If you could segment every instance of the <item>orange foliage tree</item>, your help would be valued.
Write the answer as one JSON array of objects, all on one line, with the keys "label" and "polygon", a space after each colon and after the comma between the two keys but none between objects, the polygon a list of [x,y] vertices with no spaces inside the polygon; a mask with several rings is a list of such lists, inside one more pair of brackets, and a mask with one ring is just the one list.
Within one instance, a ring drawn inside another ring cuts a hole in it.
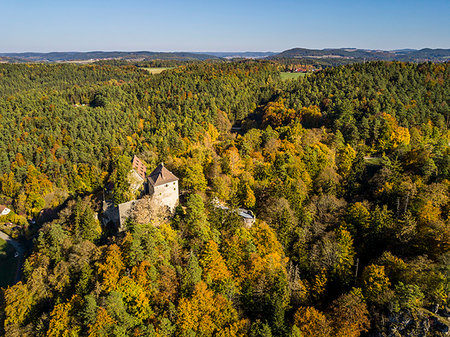
[{"label": "orange foliage tree", "polygon": [[207,337],[212,336],[245,336],[246,320],[239,320],[237,312],[230,301],[220,294],[214,295],[214,292],[207,287],[206,283],[202,281],[195,286],[194,294],[191,299],[183,298],[180,302],[178,308],[178,319],[177,323],[180,336],[190,336],[194,335]]}]

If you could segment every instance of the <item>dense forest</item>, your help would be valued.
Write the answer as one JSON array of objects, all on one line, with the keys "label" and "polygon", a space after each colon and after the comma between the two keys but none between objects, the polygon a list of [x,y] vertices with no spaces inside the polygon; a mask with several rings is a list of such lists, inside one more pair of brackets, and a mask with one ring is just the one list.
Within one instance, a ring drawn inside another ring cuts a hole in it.
[{"label": "dense forest", "polygon": [[[450,229],[450,106],[450,64],[384,62],[380,61],[329,68],[294,80],[281,80],[278,69],[283,66],[273,61],[188,62],[154,76],[141,67],[111,62],[87,65],[63,64],[1,64],[0,71],[0,202],[13,211],[0,219],[0,223],[19,223],[20,230],[10,234],[31,246],[23,267],[23,281],[0,290],[0,336],[322,336],[444,336],[449,329]],[[130,218],[122,234],[100,224],[102,192],[106,185],[124,189],[123,174],[135,154],[146,162],[149,172],[161,162],[180,178],[181,198],[174,217],[160,223],[141,223]],[[252,226],[245,226],[236,212],[226,212],[213,206],[218,199],[232,209],[242,207],[253,211],[257,220]]]}]

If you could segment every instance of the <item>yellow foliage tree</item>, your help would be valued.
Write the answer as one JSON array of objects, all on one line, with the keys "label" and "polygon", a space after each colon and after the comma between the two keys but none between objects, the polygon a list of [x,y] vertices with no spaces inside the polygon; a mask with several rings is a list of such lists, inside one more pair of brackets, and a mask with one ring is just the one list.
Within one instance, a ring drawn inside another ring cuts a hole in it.
[{"label": "yellow foliage tree", "polygon": [[225,152],[222,159],[222,166],[223,170],[225,173],[229,173],[234,176],[238,176],[242,173],[243,165],[243,164],[240,157],[238,149],[234,146],[228,148]]},{"label": "yellow foliage tree", "polygon": [[259,221],[254,225],[253,225],[251,233],[252,233],[254,239],[254,243],[257,248],[258,255],[262,256],[266,256],[270,254],[277,253],[281,256],[283,256],[284,252],[283,248],[281,244],[278,240],[275,231],[268,225],[265,222]]},{"label": "yellow foliage tree", "polygon": [[114,323],[115,325],[115,320],[109,315],[105,308],[99,307],[97,311],[96,317],[94,323],[88,325],[88,337],[103,337],[110,336],[109,330]]},{"label": "yellow foliage tree", "polygon": [[[117,286],[117,290],[123,295],[124,300],[127,304],[130,311],[135,317],[142,321],[154,318],[154,313],[151,307],[150,302],[148,295],[151,295],[151,293],[147,293],[145,287],[137,282],[133,279],[127,276],[123,276],[119,281]],[[143,281],[142,277],[140,280]],[[145,281],[144,284],[148,282]],[[148,289],[148,283],[147,286]]]},{"label": "yellow foliage tree", "polygon": [[328,317],[333,330],[330,336],[339,337],[358,337],[362,332],[366,332],[370,326],[370,322],[368,318],[369,315],[366,304],[364,302],[360,289],[353,289],[350,293],[342,295],[332,303]]},{"label": "yellow foliage tree", "polygon": [[379,141],[379,146],[380,150],[383,150],[391,148],[395,148],[402,144],[407,145],[410,143],[410,134],[408,129],[403,127],[399,126],[397,121],[395,117],[387,113],[382,113],[382,118],[384,121],[384,136]]},{"label": "yellow foliage tree", "polygon": [[440,208],[433,205],[432,201],[428,200],[427,200],[420,209],[419,212],[419,219],[426,223],[431,223],[436,222],[440,218],[441,212]]},{"label": "yellow foliage tree", "polygon": [[218,246],[212,239],[206,245],[205,249],[199,262],[203,269],[203,277],[207,283],[220,291],[223,291],[231,286],[230,281],[232,281],[232,277],[231,273],[227,267],[223,258],[219,251]]},{"label": "yellow foliage tree", "polygon": [[305,127],[312,128],[316,128],[320,127],[321,119],[322,121],[322,114],[318,106],[315,105],[307,107],[303,107],[301,111],[301,122]]},{"label": "yellow foliage tree", "polygon": [[9,173],[4,173],[0,178],[0,184],[2,193],[11,198],[15,196],[18,191],[20,187],[20,184],[16,183],[14,178],[14,174],[11,170]]},{"label": "yellow foliage tree", "polygon": [[242,202],[245,208],[252,208],[254,207],[256,202],[256,198],[253,191],[248,183],[245,183],[241,192],[242,196]]},{"label": "yellow foliage tree", "polygon": [[294,323],[299,329],[303,337],[330,337],[331,329],[327,320],[326,316],[321,312],[313,307],[300,307],[296,312],[294,316]]},{"label": "yellow foliage tree", "polygon": [[353,269],[355,253],[353,245],[353,240],[350,232],[341,227],[337,231],[337,239],[339,250],[339,258],[335,266],[333,271],[342,283],[343,284],[347,284],[350,280],[352,276],[352,269]]},{"label": "yellow foliage tree", "polygon": [[390,280],[386,275],[384,266],[381,266],[372,264],[368,266],[364,269],[363,275],[363,279],[364,293],[368,300],[376,300],[377,296],[387,291],[390,285]]},{"label": "yellow foliage tree", "polygon": [[26,285],[19,282],[13,286],[6,289],[4,293],[5,303],[5,319],[4,324],[6,329],[10,325],[21,325],[25,320],[31,308],[33,301],[32,295],[29,291]]},{"label": "yellow foliage tree", "polygon": [[99,263],[98,268],[99,272],[102,276],[103,280],[102,285],[103,290],[109,292],[116,289],[120,277],[120,273],[124,270],[125,266],[124,266],[122,254],[120,248],[116,244],[112,244],[107,250],[104,263]]},{"label": "yellow foliage tree", "polygon": [[80,299],[78,295],[74,295],[69,302],[57,304],[52,311],[50,317],[51,315],[49,326],[47,333],[47,337],[70,337],[77,336],[79,332],[80,328],[76,324],[72,324],[73,319],[71,315],[71,311],[76,304],[80,302]]},{"label": "yellow foliage tree", "polygon": [[278,127],[289,123],[295,119],[299,116],[294,109],[287,109],[284,104],[284,100],[281,99],[275,102],[269,102],[264,109],[263,121],[263,125],[270,125],[274,127]]},{"label": "yellow foliage tree", "polygon": [[274,273],[279,272],[286,274],[286,265],[288,261],[288,258],[286,258],[281,244],[278,240],[274,231],[264,222],[259,222],[252,227],[253,241],[256,247],[256,253],[251,254],[250,259],[250,265],[247,269],[247,278],[254,282],[261,278],[266,272]]},{"label": "yellow foliage tree", "polygon": [[138,265],[132,268],[131,277],[132,275],[133,280],[145,289],[147,293],[151,293],[155,290],[154,289],[153,285],[149,277],[149,272],[151,268],[151,263],[146,260],[144,260]]},{"label": "yellow foliage tree", "polygon": [[201,280],[195,287],[194,293],[192,299],[181,298],[178,308],[178,318],[177,323],[180,336],[191,336],[193,335],[206,337],[213,336],[244,336],[244,329],[247,322],[244,320],[239,320],[237,311],[233,307],[232,303],[223,296],[219,294],[215,296],[213,291],[209,289],[205,283]]},{"label": "yellow foliage tree", "polygon": [[325,293],[326,287],[328,280],[327,276],[326,271],[327,270],[323,269],[318,273],[317,273],[312,281],[311,280],[309,292],[310,296],[314,298],[315,299],[320,299]]},{"label": "yellow foliage tree", "polygon": [[248,278],[248,254],[245,249],[251,244],[252,240],[251,236],[247,228],[242,227],[237,230],[233,236],[224,240],[223,245],[223,254],[224,254],[226,263],[233,275],[233,279],[237,287],[239,288],[241,283],[245,282]]},{"label": "yellow foliage tree", "polygon": [[353,161],[356,157],[356,152],[348,143],[343,149],[339,150],[337,154],[338,170],[339,174],[344,178],[348,176],[350,172],[352,167]]}]

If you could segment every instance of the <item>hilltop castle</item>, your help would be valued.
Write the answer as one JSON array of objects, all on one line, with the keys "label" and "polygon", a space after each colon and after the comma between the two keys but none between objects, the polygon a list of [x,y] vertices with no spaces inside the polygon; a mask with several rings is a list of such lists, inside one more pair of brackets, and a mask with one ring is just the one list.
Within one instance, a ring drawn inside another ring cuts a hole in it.
[{"label": "hilltop castle", "polygon": [[178,183],[178,179],[175,175],[165,168],[163,162],[147,177],[147,194],[152,195],[155,202],[161,207],[168,207],[171,213],[174,211],[176,206],[178,203],[179,194]]},{"label": "hilltop castle", "polygon": [[178,178],[171,172],[162,163],[155,168],[150,175],[146,177],[146,166],[138,157],[134,156],[132,163],[132,167],[128,179],[130,184],[130,188],[137,197],[136,199],[115,206],[111,200],[104,200],[103,205],[103,221],[104,225],[112,223],[118,227],[119,231],[125,230],[124,225],[127,219],[132,217],[139,222],[149,222],[157,220],[157,218],[172,216],[179,201]]}]

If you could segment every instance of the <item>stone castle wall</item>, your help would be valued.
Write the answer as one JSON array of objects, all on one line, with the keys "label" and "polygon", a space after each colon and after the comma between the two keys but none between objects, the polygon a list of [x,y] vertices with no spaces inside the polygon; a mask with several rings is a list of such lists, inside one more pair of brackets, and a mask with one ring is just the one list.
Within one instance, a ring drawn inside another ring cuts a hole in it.
[{"label": "stone castle wall", "polygon": [[176,181],[165,184],[154,187],[153,192],[153,199],[161,206],[168,206],[171,212],[173,212],[178,203],[179,190],[178,187],[178,181]]}]

